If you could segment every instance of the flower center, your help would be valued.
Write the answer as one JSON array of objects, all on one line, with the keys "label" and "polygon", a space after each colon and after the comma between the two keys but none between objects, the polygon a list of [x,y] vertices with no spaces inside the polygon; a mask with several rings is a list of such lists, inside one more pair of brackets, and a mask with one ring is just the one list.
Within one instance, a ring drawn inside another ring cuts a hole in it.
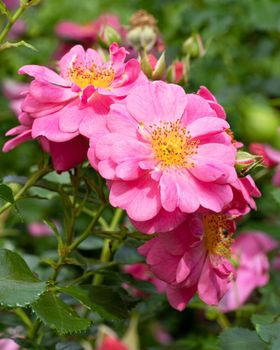
[{"label": "flower center", "polygon": [[160,125],[152,126],[152,130],[150,135],[152,147],[156,158],[160,164],[160,167],[163,169],[172,167],[175,168],[191,168],[195,166],[192,160],[193,155],[197,154],[197,149],[199,141],[191,140],[191,136],[189,132],[186,128],[182,128],[180,124],[180,120],[177,120],[173,122],[160,122]]},{"label": "flower center", "polygon": [[92,63],[90,67],[85,66],[77,63],[73,63],[71,68],[69,69],[68,76],[70,80],[82,89],[89,85],[92,85],[96,87],[107,88],[110,86],[115,77],[115,73],[112,67],[107,68],[100,66],[95,65],[97,64]]},{"label": "flower center", "polygon": [[203,238],[206,249],[211,253],[214,254],[229,258],[231,255],[231,246],[233,242],[232,233],[230,230],[230,226],[226,215],[211,214],[209,215],[204,215],[203,219],[204,231],[204,236]]}]

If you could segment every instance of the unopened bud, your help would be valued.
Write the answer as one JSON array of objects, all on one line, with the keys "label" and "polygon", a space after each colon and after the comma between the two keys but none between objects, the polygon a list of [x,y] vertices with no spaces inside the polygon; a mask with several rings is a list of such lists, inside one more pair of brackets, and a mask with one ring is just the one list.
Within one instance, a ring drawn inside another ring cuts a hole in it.
[{"label": "unopened bud", "polygon": [[112,27],[108,25],[106,25],[102,34],[102,35],[99,36],[99,38],[105,46],[109,47],[113,42],[120,43],[121,41],[121,37],[119,33]]},{"label": "unopened bud", "polygon": [[167,76],[167,80],[172,83],[178,84],[180,83],[187,82],[188,78],[187,73],[187,69],[186,64],[182,61],[176,60],[168,67]]},{"label": "unopened bud", "polygon": [[166,64],[165,59],[165,52],[163,52],[157,62],[153,70],[152,74],[152,78],[153,80],[157,80],[162,79],[165,73]]},{"label": "unopened bud", "polygon": [[155,45],[157,38],[157,34],[154,28],[149,26],[139,27],[141,26],[131,29],[127,34],[127,39],[129,43],[137,49],[139,50],[144,48],[147,52],[148,51]]},{"label": "unopened bud", "polygon": [[243,175],[254,168],[258,166],[261,166],[263,162],[263,158],[261,156],[257,156],[252,154],[248,152],[242,151],[238,151],[237,154],[236,158],[235,167],[238,173]]},{"label": "unopened bud", "polygon": [[205,50],[203,46],[201,36],[197,34],[195,34],[187,38],[183,44],[182,49],[183,53],[187,55],[192,58],[196,58],[201,57],[205,54]]},{"label": "unopened bud", "polygon": [[150,79],[152,78],[153,68],[153,59],[151,59],[148,57],[150,56],[145,53],[144,53],[140,60],[141,68],[145,75]]}]

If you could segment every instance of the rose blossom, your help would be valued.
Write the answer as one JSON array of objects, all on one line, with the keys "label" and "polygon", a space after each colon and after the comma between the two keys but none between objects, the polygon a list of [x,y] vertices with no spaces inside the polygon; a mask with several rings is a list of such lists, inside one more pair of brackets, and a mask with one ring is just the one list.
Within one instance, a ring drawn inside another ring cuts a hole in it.
[{"label": "rose blossom", "polygon": [[63,21],[58,23],[55,30],[57,36],[65,41],[59,46],[55,53],[55,58],[59,59],[76,44],[82,44],[86,48],[92,47],[94,43],[97,43],[99,37],[105,40],[104,36],[105,28],[109,26],[115,30],[122,38],[125,34],[125,30],[121,25],[118,16],[108,13],[104,13],[95,20],[85,24],[79,24],[74,22],[68,21]]},{"label": "rose blossom", "polygon": [[[163,293],[164,292],[166,288],[166,284],[165,283],[154,276],[147,265],[143,263],[134,263],[136,264],[126,265],[122,268],[124,272],[130,275],[136,280],[142,281],[146,281],[154,285],[156,289],[159,293]],[[133,295],[141,297],[145,294],[135,288],[131,288],[128,284],[124,286],[127,287],[131,290]]]},{"label": "rose blossom", "polygon": [[61,76],[46,67],[31,65],[22,67],[19,72],[28,74],[35,78],[31,83],[21,106],[22,113],[20,114],[19,119],[21,125],[9,131],[6,135],[16,137],[4,145],[4,151],[8,151],[23,142],[32,138],[38,138],[44,150],[51,154],[55,170],[60,171],[68,170],[85,160],[88,146],[87,140],[95,126],[104,123],[103,118],[108,112],[111,103],[125,97],[129,90],[140,81],[146,80],[138,62],[134,58],[125,63],[126,52],[124,48],[119,48],[117,44],[111,44],[110,49],[110,58],[108,62],[104,63],[96,51],[89,49],[85,52],[81,46],[76,46],[59,61]]},{"label": "rose blossom", "polygon": [[113,206],[120,207],[126,210],[129,216],[140,230],[145,232],[166,231],[175,227],[184,220],[186,213],[193,213],[200,209],[207,209],[220,213],[224,207],[232,201],[233,195],[231,185],[236,179],[236,172],[234,168],[236,149],[231,142],[231,138],[225,131],[229,128],[229,124],[223,119],[223,115],[213,102],[214,109],[204,98],[194,94],[186,94],[182,88],[175,85],[158,81],[146,85],[136,87],[123,102],[123,104],[111,106],[111,112],[107,118],[107,129],[99,128],[99,134],[95,133],[91,139],[90,148],[88,155],[90,162],[100,173],[103,177],[109,180],[110,192],[110,201]]},{"label": "rose blossom", "polygon": [[0,338],[0,350],[17,350],[19,349],[19,345],[14,342],[14,340],[6,338],[2,338],[1,340]]},{"label": "rose blossom", "polygon": [[238,178],[231,184],[233,192],[233,199],[231,202],[224,210],[229,214],[236,217],[240,216],[245,215],[252,209],[256,210],[256,204],[253,197],[257,198],[261,196],[261,194],[255,183],[253,179],[250,175],[246,175],[248,176]]},{"label": "rose blossom", "polygon": [[124,344],[116,337],[111,335],[105,335],[103,339],[102,344],[96,349],[99,350],[128,350],[128,347]]},{"label": "rose blossom", "polygon": [[270,145],[257,143],[252,143],[250,146],[250,151],[255,154],[260,155],[264,158],[263,159],[264,165],[270,168],[276,167],[276,170],[274,175],[272,179],[273,184],[276,186],[280,186],[280,151],[277,150],[271,147]]},{"label": "rose blossom", "polygon": [[233,279],[229,285],[229,289],[219,304],[220,309],[225,312],[231,311],[236,309],[246,302],[255,288],[267,285],[269,278],[269,262],[267,257],[267,253],[277,247],[278,243],[268,235],[259,231],[255,231],[251,232],[244,232],[238,236],[232,246],[232,252],[237,264],[234,281]]},{"label": "rose blossom", "polygon": [[174,230],[169,232],[159,234],[158,237],[152,239],[139,248],[139,252],[146,257],[147,263],[156,277],[167,283],[167,296],[171,305],[178,310],[183,310],[195,293],[197,291],[200,298],[206,303],[210,305],[217,305],[225,293],[232,274],[233,268],[229,260],[231,252],[230,251],[232,240],[231,236],[235,229],[235,225],[226,215],[220,214],[205,214],[201,215],[189,215],[186,221]]}]

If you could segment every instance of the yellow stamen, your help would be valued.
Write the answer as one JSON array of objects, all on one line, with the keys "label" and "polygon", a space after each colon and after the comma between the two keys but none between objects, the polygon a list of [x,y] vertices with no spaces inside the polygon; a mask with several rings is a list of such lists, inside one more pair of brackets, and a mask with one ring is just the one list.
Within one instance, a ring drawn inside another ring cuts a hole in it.
[{"label": "yellow stamen", "polygon": [[214,254],[229,258],[231,255],[231,246],[233,242],[232,234],[233,233],[229,232],[230,228],[225,215],[212,214],[208,215],[204,215],[203,219],[204,231],[204,236],[203,238],[206,249],[211,253]]},{"label": "yellow stamen", "polygon": [[115,77],[115,73],[112,67],[107,68],[99,66],[93,63],[90,67],[84,66],[80,64],[73,63],[71,67],[68,72],[68,76],[70,80],[82,89],[89,85],[92,85],[96,87],[107,88],[110,86]]},{"label": "yellow stamen", "polygon": [[151,131],[150,135],[152,147],[156,157],[162,169],[169,168],[190,168],[194,167],[194,163],[192,159],[193,155],[197,154],[197,149],[199,141],[195,140],[190,140],[192,139],[190,133],[185,128],[181,127],[180,120],[177,120],[173,122],[162,122],[158,125],[151,126]]}]

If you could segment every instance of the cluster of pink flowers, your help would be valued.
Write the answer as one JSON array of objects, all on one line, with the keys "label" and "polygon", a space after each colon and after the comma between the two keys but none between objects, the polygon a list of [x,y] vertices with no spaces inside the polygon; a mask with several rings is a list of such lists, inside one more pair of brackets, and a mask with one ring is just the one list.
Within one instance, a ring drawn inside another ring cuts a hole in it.
[{"label": "cluster of pink flowers", "polygon": [[129,59],[125,48],[114,43],[110,46],[108,59],[104,60],[96,50],[89,49],[85,52],[81,45],[75,46],[59,60],[59,74],[43,66],[28,65],[21,68],[18,73],[30,75],[34,79],[24,90],[18,116],[20,124],[6,134],[15,137],[4,145],[4,151],[8,151],[27,140],[37,139],[44,150],[50,154],[55,170],[61,172],[72,168],[87,159],[95,170],[106,180],[109,190],[109,200],[112,206],[124,209],[132,222],[142,233],[155,233],[159,234],[140,248],[155,276],[166,283],[167,296],[172,306],[179,310],[184,308],[196,291],[207,304],[218,305],[234,277],[234,268],[230,262],[232,238],[235,228],[234,220],[255,208],[254,197],[259,197],[260,193],[250,175],[238,177],[235,167],[237,149],[241,146],[234,138],[224,110],[217,100],[204,86],[196,94],[186,93],[182,87],[162,81],[150,82],[141,70],[139,61],[133,58]]}]

